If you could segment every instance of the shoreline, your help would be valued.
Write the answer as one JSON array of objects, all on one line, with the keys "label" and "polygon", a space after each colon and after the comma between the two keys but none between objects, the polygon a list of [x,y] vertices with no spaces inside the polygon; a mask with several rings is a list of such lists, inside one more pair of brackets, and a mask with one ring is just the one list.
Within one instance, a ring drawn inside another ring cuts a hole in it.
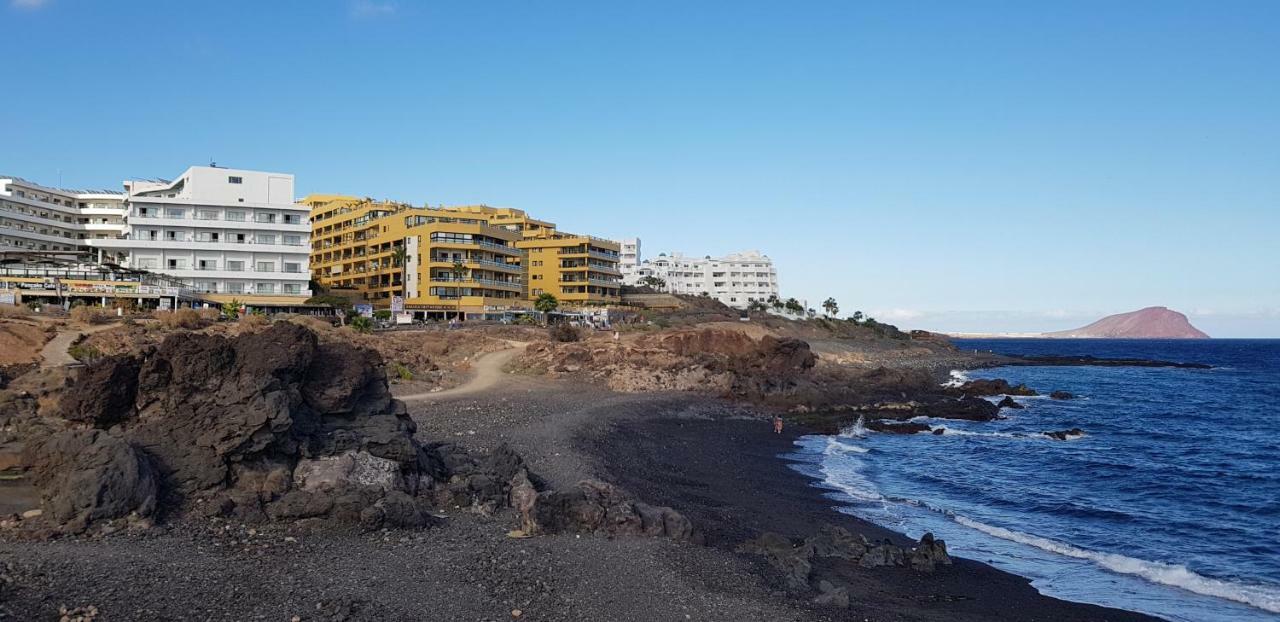
[{"label": "shoreline", "polygon": [[[614,423],[612,429],[590,443],[592,452],[602,461],[612,481],[649,502],[678,508],[701,530],[706,545],[732,554],[736,545],[769,530],[796,539],[815,534],[824,524],[839,526],[874,541],[888,539],[901,547],[915,544],[903,534],[836,510],[837,502],[827,498],[815,479],[795,470],[783,455],[795,449],[795,441],[811,431],[791,425],[780,436],[773,434],[766,420],[736,417],[661,415],[642,418],[628,418]],[[849,609],[810,606],[811,594],[785,596],[790,601],[836,619],[880,619],[888,613],[895,619],[1006,620],[1071,620],[1151,621],[1159,618],[1136,612],[1062,600],[1039,593],[1027,579],[979,561],[954,556],[954,565],[927,575],[903,568],[862,569],[850,566],[824,569],[821,575],[849,588]],[[755,567],[770,583],[777,598],[785,593],[781,575],[756,557]]]}]

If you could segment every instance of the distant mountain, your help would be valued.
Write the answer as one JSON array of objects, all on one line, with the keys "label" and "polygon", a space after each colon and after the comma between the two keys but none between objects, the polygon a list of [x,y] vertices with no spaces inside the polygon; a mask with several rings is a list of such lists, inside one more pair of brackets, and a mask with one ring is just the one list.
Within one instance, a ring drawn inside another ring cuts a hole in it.
[{"label": "distant mountain", "polygon": [[1043,337],[1064,338],[1103,338],[1202,339],[1210,338],[1207,334],[1192,326],[1184,314],[1162,307],[1149,307],[1136,311],[1108,316],[1088,325],[1078,329],[1045,333]]}]

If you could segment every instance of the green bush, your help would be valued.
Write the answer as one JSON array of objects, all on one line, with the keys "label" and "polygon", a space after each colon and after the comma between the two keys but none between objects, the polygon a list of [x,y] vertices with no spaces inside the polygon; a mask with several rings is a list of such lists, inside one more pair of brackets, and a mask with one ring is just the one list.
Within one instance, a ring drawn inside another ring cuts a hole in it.
[{"label": "green bush", "polygon": [[103,356],[102,352],[94,347],[85,345],[77,342],[68,348],[68,354],[73,358],[83,363],[90,363],[99,359]]},{"label": "green bush", "polygon": [[389,310],[378,310],[374,312],[374,318],[380,320],[390,320],[392,316],[392,312]]},{"label": "green bush", "polygon": [[360,316],[356,316],[350,320],[350,325],[353,330],[360,333],[370,333],[374,327],[371,318]]},{"label": "green bush", "polygon": [[408,381],[413,381],[414,376],[411,370],[403,364],[398,362],[392,362],[392,368],[395,373],[401,380]]}]

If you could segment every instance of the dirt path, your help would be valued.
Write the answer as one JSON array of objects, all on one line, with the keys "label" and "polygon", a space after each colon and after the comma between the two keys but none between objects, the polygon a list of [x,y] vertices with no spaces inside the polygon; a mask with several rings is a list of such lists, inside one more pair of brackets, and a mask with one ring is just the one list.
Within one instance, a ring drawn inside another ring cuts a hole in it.
[{"label": "dirt path", "polygon": [[473,372],[468,380],[460,386],[450,389],[439,391],[396,396],[400,400],[408,402],[419,401],[434,401],[438,399],[459,397],[484,391],[493,388],[503,377],[503,367],[516,356],[523,352],[528,343],[523,342],[507,341],[512,348],[485,354],[477,358],[473,366]]},{"label": "dirt path", "polygon": [[60,332],[43,346],[41,353],[42,362],[40,367],[47,368],[78,364],[78,361],[69,354],[68,350],[75,341],[82,336],[114,328],[118,324],[104,324],[77,330],[68,330]]}]

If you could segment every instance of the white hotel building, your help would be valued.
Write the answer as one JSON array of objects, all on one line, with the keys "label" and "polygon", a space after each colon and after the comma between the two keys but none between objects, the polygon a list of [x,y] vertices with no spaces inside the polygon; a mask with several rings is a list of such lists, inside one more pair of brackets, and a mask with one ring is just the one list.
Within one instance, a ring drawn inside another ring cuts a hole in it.
[{"label": "white hotel building", "polygon": [[706,294],[729,306],[743,308],[753,301],[764,301],[779,292],[777,273],[769,257],[756,251],[747,251],[718,258],[706,257],[700,258],[690,257],[677,253],[670,256],[663,254],[652,260],[645,260],[623,281],[629,285],[637,285],[645,276],[654,276],[666,282],[666,291],[675,294],[700,295]]},{"label": "white hotel building", "polygon": [[211,167],[191,167],[174,181],[125,181],[123,194],[78,192],[46,188],[15,179],[0,179],[0,250],[24,250],[64,254],[87,251],[96,261],[164,274],[190,285],[195,294],[214,294],[213,300],[240,296],[248,302],[255,297],[308,297],[309,209],[295,203],[293,175]]}]

